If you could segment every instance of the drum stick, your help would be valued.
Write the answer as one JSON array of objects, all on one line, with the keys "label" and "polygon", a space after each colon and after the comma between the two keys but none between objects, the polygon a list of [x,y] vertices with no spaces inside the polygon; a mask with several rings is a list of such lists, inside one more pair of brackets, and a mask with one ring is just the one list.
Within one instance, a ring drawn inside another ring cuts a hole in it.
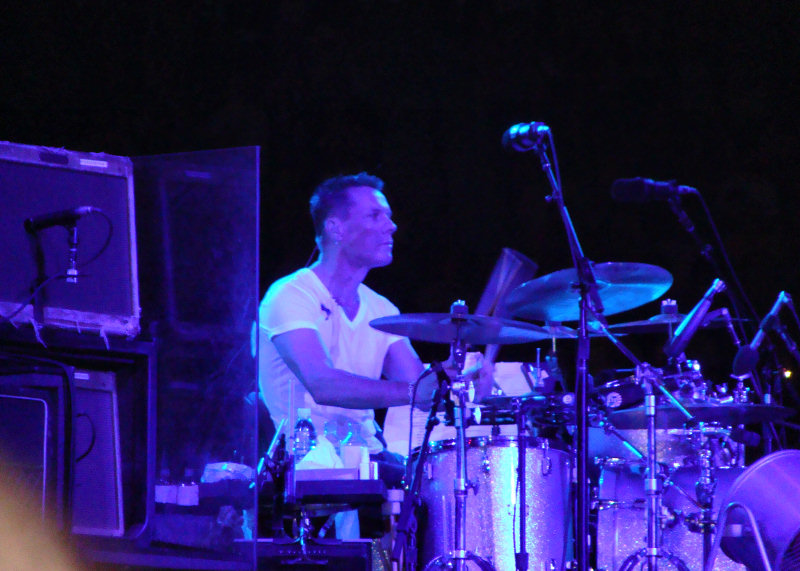
[{"label": "drum stick", "polygon": [[[477,306],[475,313],[479,315],[502,317],[503,309],[503,302],[507,294],[524,282],[531,279],[539,269],[537,264],[519,252],[509,248],[503,248]],[[485,347],[484,360],[494,367],[501,345],[492,344]],[[503,390],[493,378],[493,387],[503,395]]]}]

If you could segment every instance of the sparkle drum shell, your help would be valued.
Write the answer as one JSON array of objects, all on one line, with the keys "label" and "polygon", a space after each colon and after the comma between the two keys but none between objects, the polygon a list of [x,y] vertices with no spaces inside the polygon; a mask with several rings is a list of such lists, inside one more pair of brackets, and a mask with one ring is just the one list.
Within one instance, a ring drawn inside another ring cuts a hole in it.
[{"label": "sparkle drum shell", "polygon": [[[623,462],[609,462],[602,468],[597,495],[597,523],[596,546],[598,571],[618,571],[628,557],[647,547],[646,505],[643,476],[636,465]],[[690,522],[700,517],[700,508],[694,503],[696,499],[695,484],[700,474],[699,468],[679,468],[673,472],[670,479],[675,484],[666,486],[662,497],[661,532],[662,545],[668,552],[677,557],[691,570],[703,570],[703,534],[690,530]],[[745,468],[719,468],[715,470],[717,480],[713,501],[713,521],[717,520],[723,499],[736,478],[743,472]],[[720,571],[745,571],[745,566],[736,563],[721,553],[717,557],[714,569]],[[672,569],[676,568],[664,561],[664,566]]]},{"label": "sparkle drum shell", "polygon": [[[467,438],[466,453],[467,479],[477,487],[468,490],[466,505],[466,550],[488,561],[498,571],[515,570],[515,551],[519,549],[519,489],[517,485],[518,437],[499,437]],[[526,515],[526,550],[529,555],[530,569],[560,570],[564,568],[570,519],[569,488],[572,459],[562,444],[542,438],[526,437],[525,465]],[[421,489],[423,509],[418,536],[421,567],[437,557],[453,553],[455,534],[455,514],[454,481],[458,476],[456,466],[456,441],[449,440],[432,443],[426,462]],[[468,561],[468,569],[475,564]]]}]

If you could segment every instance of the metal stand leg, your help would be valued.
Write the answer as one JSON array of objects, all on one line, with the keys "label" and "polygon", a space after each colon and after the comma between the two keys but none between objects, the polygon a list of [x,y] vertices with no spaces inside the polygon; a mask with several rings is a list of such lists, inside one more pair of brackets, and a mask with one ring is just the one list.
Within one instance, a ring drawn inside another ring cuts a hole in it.
[{"label": "metal stand leg", "polygon": [[453,390],[457,401],[455,418],[456,438],[457,443],[456,466],[457,476],[454,482],[455,516],[454,550],[450,554],[436,557],[425,566],[425,571],[444,568],[459,571],[465,571],[467,561],[473,561],[482,571],[497,571],[489,562],[466,549],[466,510],[468,483],[467,478],[465,423],[465,410],[466,388],[462,387],[457,391]]},{"label": "metal stand leg", "polygon": [[620,571],[632,571],[640,559],[645,558],[648,571],[657,571],[659,560],[667,560],[680,571],[689,571],[687,566],[681,559],[664,549],[661,544],[660,522],[662,503],[662,484],[659,474],[656,443],[657,438],[656,427],[656,397],[653,391],[653,387],[658,381],[647,367],[637,367],[637,375],[645,392],[645,413],[647,420],[647,468],[644,482],[646,499],[645,512],[647,527],[647,544],[645,548],[629,556],[620,567]]}]

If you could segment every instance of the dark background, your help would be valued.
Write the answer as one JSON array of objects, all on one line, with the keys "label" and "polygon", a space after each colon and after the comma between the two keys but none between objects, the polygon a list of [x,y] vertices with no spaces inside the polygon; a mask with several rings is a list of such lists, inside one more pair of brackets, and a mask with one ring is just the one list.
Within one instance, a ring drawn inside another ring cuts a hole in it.
[{"label": "dark background", "polygon": [[[799,244],[795,226],[800,159],[798,142],[798,2],[646,3],[534,2],[521,0],[405,2],[391,0],[219,2],[7,2],[0,10],[0,140],[128,156],[257,145],[262,150],[260,293],[276,278],[306,263],[314,242],[306,204],[312,188],[326,176],[365,169],[382,177],[398,224],[394,265],[371,273],[367,283],[396,302],[403,312],[446,312],[451,302],[462,297],[474,307],[502,247],[514,248],[539,263],[541,275],[568,267],[571,262],[558,210],[544,200],[550,189],[535,155],[506,153],[499,144],[503,131],[517,122],[543,121],[553,129],[567,205],[587,257],[596,261],[642,262],[663,266],[675,277],[669,295],[686,314],[717,276],[665,203],[623,204],[611,200],[609,189],[616,178],[642,176],[698,187],[706,201],[742,283],[759,317],[767,311],[780,290],[797,293]],[[720,330],[699,333],[686,353],[703,364],[715,381],[725,381],[732,356],[732,341]],[[660,366],[663,336],[627,338],[640,355]],[[592,345],[593,368],[628,365],[603,339]],[[707,241],[713,236],[696,199],[686,198],[685,207]],[[660,310],[657,302],[611,318],[615,322],[647,318]],[[532,359],[531,346],[503,349],[504,360]],[[441,357],[442,348],[419,345],[423,358]],[[571,341],[559,343],[570,362]]]}]

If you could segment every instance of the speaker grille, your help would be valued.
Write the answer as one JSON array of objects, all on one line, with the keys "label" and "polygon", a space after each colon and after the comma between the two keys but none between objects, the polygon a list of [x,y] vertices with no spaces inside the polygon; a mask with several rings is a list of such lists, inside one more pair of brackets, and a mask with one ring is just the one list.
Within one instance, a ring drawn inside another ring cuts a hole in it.
[{"label": "speaker grille", "polygon": [[118,536],[124,533],[122,502],[118,418],[115,378],[112,373],[93,371],[75,371],[76,401],[74,407],[75,417],[75,476],[73,496],[73,531],[77,533]]}]

